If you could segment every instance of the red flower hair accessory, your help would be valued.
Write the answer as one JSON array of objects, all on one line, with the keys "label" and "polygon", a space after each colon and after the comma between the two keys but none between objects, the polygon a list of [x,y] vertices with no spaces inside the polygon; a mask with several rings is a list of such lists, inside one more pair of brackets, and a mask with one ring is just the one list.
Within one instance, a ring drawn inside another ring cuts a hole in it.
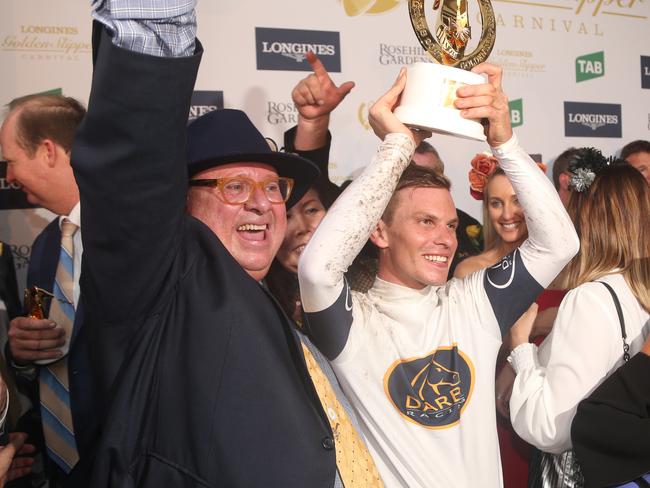
[{"label": "red flower hair accessory", "polygon": [[[477,200],[483,200],[484,193],[488,178],[495,172],[498,167],[498,160],[490,153],[485,152],[483,153],[479,153],[472,159],[471,164],[472,167],[468,174],[470,186],[470,193],[473,198]],[[547,166],[543,163],[536,163],[540,170],[546,175]]]},{"label": "red flower hair accessory", "polygon": [[484,191],[488,177],[498,168],[498,160],[492,155],[488,153],[479,153],[472,159],[471,164],[472,168],[469,172],[470,193],[473,198],[477,200],[482,200]]}]

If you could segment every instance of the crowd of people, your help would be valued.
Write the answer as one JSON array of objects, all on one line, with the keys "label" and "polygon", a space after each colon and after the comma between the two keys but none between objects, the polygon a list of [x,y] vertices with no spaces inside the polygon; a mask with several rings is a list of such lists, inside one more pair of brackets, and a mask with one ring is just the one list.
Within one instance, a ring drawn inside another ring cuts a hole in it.
[{"label": "crowd of people", "polygon": [[352,81],[336,85],[313,52],[306,56],[313,70],[292,89],[299,123],[285,134],[283,151],[274,150],[242,110],[220,109],[187,123],[190,101],[203,48],[196,36],[194,2],[171,0],[143,7],[141,0],[93,2],[93,79],[87,110],[75,99],[57,95],[29,95],[10,101],[0,131],[0,144],[9,182],[19,184],[29,201],[58,215],[33,242],[24,305],[20,305],[10,252],[2,270],[1,297],[10,319],[0,387],[4,447],[0,448],[0,484],[17,487],[503,487],[647,486],[650,470],[650,141],[633,141],[614,159],[593,148],[569,148],[553,162],[552,180],[521,146],[512,129],[500,68],[484,62],[472,70],[485,76],[485,84],[459,87],[454,104],[463,117],[483,120],[489,151],[468,162],[468,192],[484,203],[482,224],[455,207],[439,153],[427,142],[430,132],[405,126],[393,113],[407,80],[405,69],[370,109],[369,122],[380,143],[374,157],[358,176],[339,187],[328,179],[330,138],[329,117],[354,87]]}]

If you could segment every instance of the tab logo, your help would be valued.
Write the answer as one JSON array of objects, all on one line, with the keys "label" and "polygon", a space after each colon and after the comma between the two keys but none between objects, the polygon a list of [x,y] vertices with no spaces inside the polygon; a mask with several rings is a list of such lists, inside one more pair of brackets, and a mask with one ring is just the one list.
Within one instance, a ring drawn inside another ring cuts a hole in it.
[{"label": "tab logo", "polygon": [[577,57],[575,62],[576,76],[576,82],[586,81],[591,79],[604,76],[605,72],[604,51],[602,51]]},{"label": "tab logo", "polygon": [[224,108],[223,91],[194,91],[192,96],[188,119],[188,122],[208,113],[215,110]]},{"label": "tab logo", "polygon": [[339,32],[267,28],[255,27],[256,45],[257,70],[266,70],[312,71],[306,59],[307,52],[312,51],[319,57],[326,69],[330,72],[341,72],[340,49],[340,37]]},{"label": "tab logo", "polygon": [[515,100],[509,101],[509,105],[511,124],[513,128],[523,125],[524,121],[523,116],[523,99],[517,99]]},{"label": "tab logo", "polygon": [[607,137],[618,138],[622,137],[622,128],[621,105],[617,104],[585,103],[581,102],[564,102],[565,128],[565,137]]},{"label": "tab logo", "polygon": [[641,56],[641,87],[644,89],[650,89],[650,56]]}]

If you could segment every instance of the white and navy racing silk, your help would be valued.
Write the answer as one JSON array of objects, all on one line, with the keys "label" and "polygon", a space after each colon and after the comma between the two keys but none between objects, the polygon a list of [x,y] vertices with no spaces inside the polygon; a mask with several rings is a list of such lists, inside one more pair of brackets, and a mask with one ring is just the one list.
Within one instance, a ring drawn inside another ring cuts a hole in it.
[{"label": "white and navy racing silk", "polygon": [[327,214],[303,254],[299,269],[301,295],[309,329],[314,341],[330,361],[342,387],[356,411],[368,444],[386,487],[499,487],[503,485],[496,427],[494,392],[495,363],[502,336],[571,258],[579,248],[575,231],[552,185],[513,138],[493,151],[509,178],[526,213],[529,237],[521,247],[492,267],[477,272],[461,280],[453,279],[443,286],[430,286],[417,290],[378,279],[367,293],[350,292],[343,275],[379,220],[404,168],[408,165],[414,144],[408,136],[390,133],[380,147],[377,155],[359,178],[353,182]]}]

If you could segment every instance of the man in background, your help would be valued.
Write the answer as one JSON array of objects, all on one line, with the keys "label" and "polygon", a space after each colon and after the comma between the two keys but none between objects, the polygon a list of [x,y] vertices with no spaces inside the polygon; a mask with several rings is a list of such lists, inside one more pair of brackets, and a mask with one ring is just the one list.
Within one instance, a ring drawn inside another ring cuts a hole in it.
[{"label": "man in background", "polygon": [[645,179],[650,185],[650,141],[644,140],[636,140],[629,143],[621,150],[620,158],[625,160],[634,167],[641,172]]},{"label": "man in background", "polygon": [[45,318],[18,317],[9,322],[8,360],[33,403],[41,427],[47,454],[46,473],[51,486],[74,486],[70,474],[93,435],[96,411],[92,406],[92,382],[87,351],[84,345],[79,285],[82,252],[79,193],[70,163],[70,152],[76,131],[85,114],[83,106],[73,98],[54,95],[31,95],[12,101],[0,132],[0,146],[7,163],[7,182],[18,183],[30,203],[44,207],[58,216],[37,236],[33,244],[27,279],[27,287],[35,286],[54,295],[45,308]]}]

